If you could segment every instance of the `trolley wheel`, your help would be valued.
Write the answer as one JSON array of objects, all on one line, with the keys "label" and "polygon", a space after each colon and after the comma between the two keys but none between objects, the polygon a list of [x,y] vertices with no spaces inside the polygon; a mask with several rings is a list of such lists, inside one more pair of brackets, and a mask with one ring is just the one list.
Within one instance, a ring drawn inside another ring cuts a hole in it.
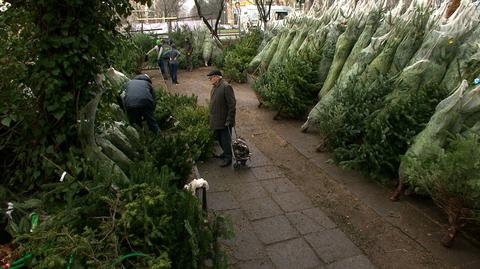
[{"label": "trolley wheel", "polygon": [[233,166],[235,169],[240,167],[240,164],[236,162],[233,164]]}]

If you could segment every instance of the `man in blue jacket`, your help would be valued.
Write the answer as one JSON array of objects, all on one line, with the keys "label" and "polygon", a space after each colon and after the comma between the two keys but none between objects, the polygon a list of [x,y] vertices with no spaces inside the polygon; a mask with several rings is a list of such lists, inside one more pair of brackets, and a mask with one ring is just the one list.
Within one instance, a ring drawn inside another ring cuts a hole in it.
[{"label": "man in blue jacket", "polygon": [[150,130],[155,133],[159,133],[160,129],[154,115],[156,103],[155,95],[151,80],[148,75],[142,74],[135,77],[126,84],[125,95],[123,99],[128,118],[131,123],[141,125],[142,120],[146,120]]}]

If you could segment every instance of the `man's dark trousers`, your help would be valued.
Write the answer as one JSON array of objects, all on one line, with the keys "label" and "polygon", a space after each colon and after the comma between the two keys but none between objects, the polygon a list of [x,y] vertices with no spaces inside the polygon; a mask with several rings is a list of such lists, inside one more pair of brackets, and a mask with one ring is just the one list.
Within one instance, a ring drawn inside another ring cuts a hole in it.
[{"label": "man's dark trousers", "polygon": [[221,155],[222,159],[227,163],[232,161],[232,154],[231,145],[232,141],[231,134],[232,128],[230,127],[226,127],[222,129],[216,129],[215,132],[216,137],[223,151]]},{"label": "man's dark trousers", "polygon": [[156,120],[154,116],[154,109],[144,108],[127,108],[127,113],[129,120],[132,124],[136,124],[140,126],[141,126],[142,118],[146,120],[150,130],[155,133],[159,133],[160,129]]},{"label": "man's dark trousers", "polygon": [[178,63],[171,63],[170,65],[171,69],[170,72],[171,70],[171,74],[172,82],[174,83],[178,83],[177,78]]},{"label": "man's dark trousers", "polygon": [[162,59],[159,59],[158,62],[158,64],[160,68],[160,70],[164,79],[167,79],[168,78],[167,73],[167,61]]}]

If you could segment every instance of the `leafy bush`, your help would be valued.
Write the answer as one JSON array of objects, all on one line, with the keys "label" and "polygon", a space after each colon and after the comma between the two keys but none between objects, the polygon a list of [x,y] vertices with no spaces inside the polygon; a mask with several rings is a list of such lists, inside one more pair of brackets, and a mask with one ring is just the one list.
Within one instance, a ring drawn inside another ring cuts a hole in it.
[{"label": "leafy bush", "polygon": [[175,173],[174,182],[178,188],[182,188],[188,181],[193,167],[194,152],[190,151],[190,140],[187,134],[171,134],[169,135],[163,135],[158,138],[151,138],[147,137],[145,142],[147,143],[152,155],[152,160],[156,167],[169,167]]},{"label": "leafy bush", "polygon": [[225,64],[225,55],[223,52],[220,47],[216,46],[215,45],[212,51],[211,63],[219,69],[223,69]]},{"label": "leafy bush", "polygon": [[333,100],[326,105],[318,107],[318,114],[320,119],[318,123],[319,128],[325,137],[327,147],[333,150],[336,158],[339,161],[351,160],[355,158],[357,153],[358,147],[362,144],[365,133],[365,123],[367,118],[375,111],[382,107],[382,100],[391,91],[391,80],[381,77],[372,86],[368,87],[358,85],[355,87],[347,87],[341,91],[334,91],[332,96]]},{"label": "leafy bush", "polygon": [[143,65],[145,53],[151,48],[145,49],[146,45],[149,40],[148,36],[141,34],[136,34],[131,38],[124,36],[120,37],[121,41],[117,43],[112,52],[112,56],[110,64],[123,73],[127,74],[131,76],[141,71]]},{"label": "leafy bush", "polygon": [[284,64],[280,64],[269,68],[267,72],[263,73],[253,86],[266,106],[277,110],[293,117],[299,118],[304,117],[307,112],[316,102],[316,98],[319,88],[316,83],[317,77],[314,63],[318,63],[318,56],[306,54],[305,55],[288,58]]},{"label": "leafy bush", "polygon": [[419,187],[427,191],[438,205],[442,207],[447,206],[449,198],[459,198],[467,208],[474,209],[476,214],[475,219],[478,223],[480,220],[480,160],[480,148],[478,145],[480,138],[478,134],[471,134],[466,136],[458,134],[449,139],[448,143],[441,149],[434,143],[424,146],[428,147],[427,151],[431,153],[429,156],[422,156],[420,159],[415,156],[402,159],[407,163],[408,171],[404,171],[411,177],[414,178]]},{"label": "leafy bush", "polygon": [[254,58],[257,53],[257,49],[262,41],[262,35],[259,30],[255,30],[250,32],[244,36],[241,37],[238,43],[230,46],[226,48],[224,55],[225,55],[223,63],[219,63],[214,61],[216,66],[221,67],[223,64],[226,77],[238,82],[246,82],[247,76],[247,68],[252,59]]},{"label": "leafy bush", "polygon": [[144,58],[145,58],[144,54],[154,47],[156,44],[157,37],[153,35],[149,34],[140,33],[136,33],[132,35],[131,34],[130,38],[133,43],[138,49],[142,54],[142,58],[139,67],[139,69],[150,68],[158,68],[157,57],[153,53],[149,54],[146,63]]},{"label": "leafy bush", "polygon": [[[71,166],[75,172],[72,176],[67,176],[66,181],[42,186],[44,192],[38,194],[42,203],[34,208],[29,208],[21,219],[15,218],[11,231],[22,246],[18,251],[27,251],[33,254],[32,266],[36,268],[56,268],[69,266],[87,266],[87,268],[110,268],[112,264],[124,264],[134,268],[200,268],[204,259],[212,259],[215,268],[226,268],[226,258],[219,249],[217,239],[231,235],[229,225],[223,217],[214,215],[207,223],[207,215],[202,211],[197,199],[188,192],[181,190],[190,177],[194,160],[211,152],[212,138],[208,125],[208,110],[196,106],[196,98],[167,93],[161,89],[159,96],[159,106],[165,109],[159,113],[171,112],[180,123],[172,128],[163,132],[161,136],[153,136],[149,133],[139,133],[144,146],[141,157],[132,164],[129,173],[130,186],[112,186],[113,178],[103,178],[104,173],[96,173],[95,167],[84,160],[72,160]],[[34,233],[30,233],[31,227],[28,214],[31,210],[49,218],[42,218]]]},{"label": "leafy bush", "polygon": [[176,93],[172,94],[163,89],[159,89],[156,96],[157,104],[155,114],[158,119],[162,119],[169,116],[174,115],[176,110],[185,107],[197,107],[197,97],[193,95],[190,96],[182,95]]},{"label": "leafy bush", "polygon": [[12,186],[29,191],[34,188],[31,178],[39,179],[42,175],[43,164],[39,154],[45,151],[49,145],[40,139],[33,148],[32,141],[37,137],[45,138],[40,134],[42,130],[38,123],[39,117],[37,112],[32,108],[37,106],[38,102],[31,88],[28,88],[29,84],[25,84],[29,76],[29,66],[23,64],[35,58],[35,45],[31,42],[26,42],[26,35],[12,34],[19,31],[19,27],[26,32],[31,32],[35,26],[28,18],[28,11],[11,7],[6,12],[2,12],[0,19],[0,38],[2,42],[0,49],[0,70],[3,74],[0,80],[0,179],[1,185],[8,187]]},{"label": "leafy bush", "polygon": [[179,68],[183,69],[187,69],[186,60],[186,53],[185,49],[186,45],[185,38],[189,38],[193,48],[192,59],[192,68],[197,68],[203,66],[202,51],[203,38],[201,42],[195,42],[195,38],[198,38],[197,35],[203,36],[198,33],[204,31],[203,29],[191,30],[186,26],[181,26],[183,27],[178,27],[171,33],[169,35],[172,40],[176,45],[182,56],[179,59]]},{"label": "leafy bush", "polygon": [[[98,90],[95,80],[97,74],[119,59],[118,55],[125,55],[119,58],[135,63],[136,52],[126,52],[131,46],[122,44],[127,40],[118,32],[117,26],[121,17],[129,14],[131,7],[126,1],[119,1],[106,6],[103,1],[89,0],[88,2],[76,1],[65,3],[61,5],[54,1],[26,1],[16,3],[0,16],[0,35],[2,42],[0,49],[1,72],[8,75],[2,76],[1,85],[0,114],[1,120],[0,131],[2,139],[0,143],[1,158],[2,184],[7,184],[22,192],[34,191],[38,185],[57,180],[57,166],[68,162],[68,152],[76,151],[80,146],[78,131],[79,115]],[[134,70],[131,65],[124,63],[125,70]],[[74,15],[67,10],[76,10]]]},{"label": "leafy bush", "polygon": [[263,73],[254,83],[254,89],[257,93],[263,103],[268,107],[272,108],[277,109],[281,108],[281,104],[276,105],[278,100],[280,99],[281,94],[285,94],[286,97],[293,96],[293,92],[291,88],[287,83],[283,83],[285,76],[283,67],[277,65],[277,66],[270,68],[269,72]]},{"label": "leafy bush", "polygon": [[154,36],[148,34],[140,33],[136,33],[132,35],[131,34],[130,38],[135,45],[144,53],[151,49],[156,40]]},{"label": "leafy bush", "polygon": [[170,34],[169,32],[169,37],[173,42],[173,43],[177,45],[177,48],[184,47],[185,47],[185,38],[189,38],[192,43],[193,43],[193,41],[192,36],[193,38],[192,32],[189,28],[188,26],[182,26],[180,27],[176,27]]},{"label": "leafy bush", "polygon": [[[97,115],[99,97],[107,104],[113,103],[113,93],[103,94],[104,88],[95,82],[98,75],[111,64],[129,73],[137,70],[137,59],[142,59],[145,51],[137,44],[147,44],[145,35],[129,41],[116,30],[121,18],[129,15],[132,8],[127,0],[106,2],[94,0],[62,2],[47,0],[18,2],[0,16],[0,37],[4,43],[0,47],[0,70],[5,73],[0,82],[0,181],[0,202],[13,201],[15,210],[7,228],[18,246],[15,258],[28,252],[34,256],[29,266],[33,268],[110,268],[121,264],[129,268],[200,268],[203,259],[211,258],[217,268],[224,265],[215,242],[225,233],[222,217],[208,219],[194,196],[178,187],[188,179],[192,160],[203,154],[207,143],[204,110],[197,114],[197,129],[190,130],[192,122],[185,120],[182,126],[156,139],[149,134],[151,140],[132,162],[132,168],[124,173],[113,173],[107,169],[99,170],[108,158],[98,148],[95,139],[94,127],[91,115]],[[196,99],[177,97],[178,102],[167,107],[182,117],[193,117]],[[81,128],[86,125],[92,126],[86,140]],[[39,217],[38,225],[30,220],[30,212]],[[125,177],[127,184],[117,185],[118,177]],[[92,157],[87,152],[99,153]],[[145,137],[141,136],[142,141],[150,141]],[[198,141],[205,144],[193,145]]]},{"label": "leafy bush", "polygon": [[[161,138],[156,138],[153,142],[155,151],[158,155],[155,159],[159,168],[163,165],[179,168],[172,170],[177,171],[178,179],[185,179],[190,173],[192,166],[191,162],[208,156],[212,152],[213,146],[212,134],[209,128],[209,124],[208,120],[209,114],[207,109],[202,107],[197,106],[197,99],[195,95],[189,96],[168,93],[161,88],[157,95],[157,102],[156,117],[161,120],[172,116],[177,121],[177,125],[163,133],[167,134]],[[180,181],[177,185],[181,187],[186,182]]]},{"label": "leafy bush", "polygon": [[203,159],[210,156],[213,149],[213,142],[211,130],[209,128],[209,112],[207,107],[186,107],[185,108],[176,112],[175,117],[179,123],[177,127],[178,130],[182,130],[189,141],[188,143],[194,160]]},{"label": "leafy bush", "polygon": [[397,173],[401,157],[406,151],[415,135],[423,129],[433,113],[438,102],[446,96],[446,90],[436,85],[428,86],[413,90],[399,90],[387,95],[390,92],[392,81],[388,79],[380,79],[366,89],[358,86],[344,91],[340,96],[341,101],[337,108],[343,112],[331,112],[342,116],[333,119],[334,124],[328,117],[323,125],[322,130],[328,130],[328,140],[334,150],[336,159],[343,165],[362,170],[380,179],[394,177]]},{"label": "leafy bush", "polygon": [[[211,257],[220,268],[223,262],[215,260],[215,255],[219,254],[212,248],[217,236],[229,234],[223,218],[216,216],[210,223],[206,222],[206,216],[197,201],[190,193],[171,187],[162,188],[157,185],[168,186],[171,179],[168,172],[161,174],[155,173],[155,170],[148,170],[148,177],[155,179],[153,184],[143,183],[133,185],[125,189],[118,189],[110,185],[108,180],[85,181],[81,184],[72,184],[68,194],[75,193],[76,198],[59,210],[55,207],[37,208],[43,216],[36,227],[28,226],[24,233],[17,235],[17,241],[24,247],[17,250],[33,253],[32,268],[42,268],[83,267],[88,268],[110,268],[114,265],[124,264],[131,268],[199,268],[203,257]],[[144,168],[153,166],[139,162]],[[28,230],[33,228],[33,233]]]},{"label": "leafy bush", "polygon": [[396,175],[399,166],[400,156],[404,154],[415,135],[421,131],[432,115],[436,106],[442,99],[446,97],[446,91],[436,85],[432,85],[415,91],[399,91],[397,96],[390,96],[394,101],[389,103],[383,110],[373,114],[373,117],[367,119],[366,143],[364,145],[364,151],[372,154],[371,159],[374,164],[374,171],[379,174]]}]

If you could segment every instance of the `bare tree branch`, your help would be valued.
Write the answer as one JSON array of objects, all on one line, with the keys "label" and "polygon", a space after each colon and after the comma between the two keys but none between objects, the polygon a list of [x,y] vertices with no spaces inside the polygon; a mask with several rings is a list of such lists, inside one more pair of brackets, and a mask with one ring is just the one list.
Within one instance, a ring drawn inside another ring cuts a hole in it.
[{"label": "bare tree branch", "polygon": [[219,3],[219,7],[217,16],[215,26],[215,33],[217,33],[218,29],[218,25],[223,12],[224,6],[224,2],[225,1],[221,0],[217,3]]},{"label": "bare tree branch", "polygon": [[[262,21],[263,25],[263,29],[266,30],[266,26],[268,21],[269,21],[270,17],[271,5],[272,7],[273,0],[265,0],[267,1],[261,0],[255,0],[255,4],[256,4],[260,19]],[[266,5],[268,5],[268,9],[266,11]]]},{"label": "bare tree branch", "polygon": [[224,3],[223,5],[223,0],[219,1],[221,3],[221,7],[220,8],[216,19],[215,28],[212,27],[208,21],[208,19],[204,16],[202,12],[200,3],[198,0],[194,0],[197,11],[197,12],[199,16],[207,27],[214,38],[218,40],[221,44],[221,42],[218,36],[218,24],[220,20],[223,11]]}]

